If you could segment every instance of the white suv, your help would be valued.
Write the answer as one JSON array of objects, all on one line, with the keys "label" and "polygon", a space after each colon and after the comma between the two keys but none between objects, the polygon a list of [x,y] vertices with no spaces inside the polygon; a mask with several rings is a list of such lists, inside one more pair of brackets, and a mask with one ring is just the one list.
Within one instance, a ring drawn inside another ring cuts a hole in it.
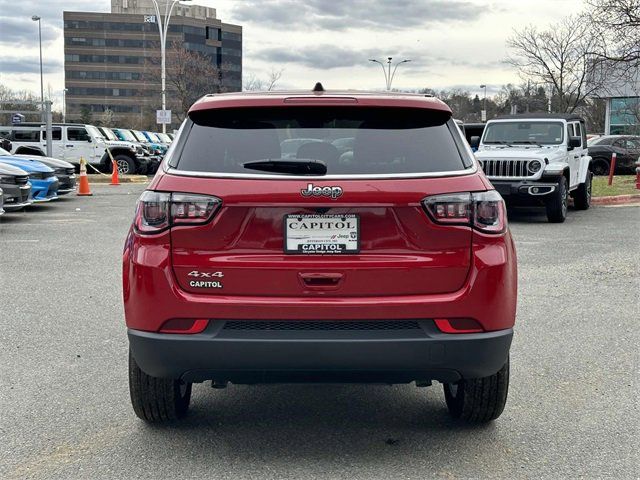
[{"label": "white suv", "polygon": [[[111,171],[111,160],[106,151],[107,146],[117,164],[120,173],[146,173],[149,161],[145,152],[141,147],[129,142],[107,141],[97,127],[91,125],[75,124],[52,124],[52,157],[66,161],[79,166],[80,158],[84,158],[89,164],[107,171]],[[45,156],[46,147],[46,131],[43,125],[36,123],[23,124],[12,127],[9,139],[12,143],[14,153]]]},{"label": "white suv", "polygon": [[579,116],[568,114],[523,114],[498,117],[487,123],[475,155],[486,175],[508,204],[515,205],[545,205],[548,221],[557,223],[564,222],[567,215],[569,196],[573,197],[575,209],[587,210],[590,206],[592,175],[589,168],[591,158],[588,154],[584,122]]}]

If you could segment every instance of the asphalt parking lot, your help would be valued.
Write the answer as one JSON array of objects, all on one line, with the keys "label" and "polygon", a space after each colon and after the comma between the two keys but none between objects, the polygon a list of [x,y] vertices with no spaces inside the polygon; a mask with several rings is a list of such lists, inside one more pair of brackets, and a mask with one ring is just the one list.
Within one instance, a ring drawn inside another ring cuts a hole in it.
[{"label": "asphalt parking lot", "polygon": [[515,212],[510,216],[519,256],[520,290],[517,331],[513,346],[510,396],[504,415],[490,426],[468,427],[449,419],[440,384],[424,390],[411,386],[233,386],[217,391],[206,385],[195,385],[191,411],[184,423],[169,427],[149,427],[135,417],[129,403],[127,376],[127,345],[121,301],[120,256],[136,198],[145,186],[128,184],[117,187],[93,185],[94,197],[71,197],[0,218],[0,478],[299,478],[417,478],[638,478],[640,425],[639,388],[640,207],[598,207],[585,212],[571,211],[565,224],[548,224],[543,213]]}]

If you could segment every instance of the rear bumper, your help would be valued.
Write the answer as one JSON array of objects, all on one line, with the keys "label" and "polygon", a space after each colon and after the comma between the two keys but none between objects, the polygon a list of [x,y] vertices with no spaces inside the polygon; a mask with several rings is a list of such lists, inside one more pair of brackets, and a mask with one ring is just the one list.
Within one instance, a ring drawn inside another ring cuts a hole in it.
[{"label": "rear bumper", "polygon": [[[366,327],[352,330],[256,329],[229,328],[227,320],[212,321],[203,333],[192,335],[162,334],[128,329],[131,352],[140,368],[148,374],[157,377],[181,379],[192,383],[210,380],[222,383],[317,382],[321,381],[402,383],[435,380],[443,382],[454,382],[462,378],[476,378],[492,375],[506,363],[513,334],[512,329],[473,334],[446,334],[439,332],[431,320],[399,321],[416,326],[404,329],[368,329],[367,325],[376,322],[357,322]],[[308,322],[288,322],[303,325]],[[244,323],[236,320],[235,325]]]}]

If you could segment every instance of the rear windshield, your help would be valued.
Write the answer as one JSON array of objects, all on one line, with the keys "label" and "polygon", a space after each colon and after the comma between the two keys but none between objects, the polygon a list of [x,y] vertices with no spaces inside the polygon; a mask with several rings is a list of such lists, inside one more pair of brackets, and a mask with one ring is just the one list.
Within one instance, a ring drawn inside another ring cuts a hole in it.
[{"label": "rear windshield", "polygon": [[169,164],[179,170],[235,174],[262,174],[251,168],[250,163],[262,160],[285,160],[302,159],[323,162],[326,166],[326,175],[339,175],[396,174],[458,171],[471,166],[472,162],[463,146],[461,138],[449,113],[419,109],[363,107],[298,107],[226,109],[192,112],[184,128],[182,148]]}]

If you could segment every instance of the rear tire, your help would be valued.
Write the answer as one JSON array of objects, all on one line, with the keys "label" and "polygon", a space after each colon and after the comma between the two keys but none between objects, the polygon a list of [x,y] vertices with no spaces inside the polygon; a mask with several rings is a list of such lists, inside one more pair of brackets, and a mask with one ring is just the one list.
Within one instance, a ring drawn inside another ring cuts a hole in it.
[{"label": "rear tire", "polygon": [[592,178],[593,174],[588,171],[587,176],[584,183],[580,184],[574,196],[574,205],[577,210],[585,210],[589,209],[591,201],[592,189]]},{"label": "rear tire", "polygon": [[546,202],[546,208],[547,218],[550,223],[562,223],[566,220],[568,208],[569,192],[566,178],[563,175],[558,182],[556,190],[551,194],[551,198]]},{"label": "rear tire", "polygon": [[462,380],[454,384],[443,384],[445,400],[450,413],[454,418],[461,419],[469,423],[485,423],[497,419],[502,413],[507,401],[509,381],[509,360],[496,374],[484,378]]},{"label": "rear tire", "polygon": [[153,377],[148,375],[140,369],[130,351],[129,354],[129,385],[131,401],[135,414],[141,419],[150,423],[158,423],[175,421],[185,416],[189,406],[192,388],[192,384],[177,380]]},{"label": "rear tire", "polygon": [[604,158],[596,158],[592,160],[590,168],[594,175],[600,176],[604,175],[608,175],[610,167],[610,164],[608,160]]}]

